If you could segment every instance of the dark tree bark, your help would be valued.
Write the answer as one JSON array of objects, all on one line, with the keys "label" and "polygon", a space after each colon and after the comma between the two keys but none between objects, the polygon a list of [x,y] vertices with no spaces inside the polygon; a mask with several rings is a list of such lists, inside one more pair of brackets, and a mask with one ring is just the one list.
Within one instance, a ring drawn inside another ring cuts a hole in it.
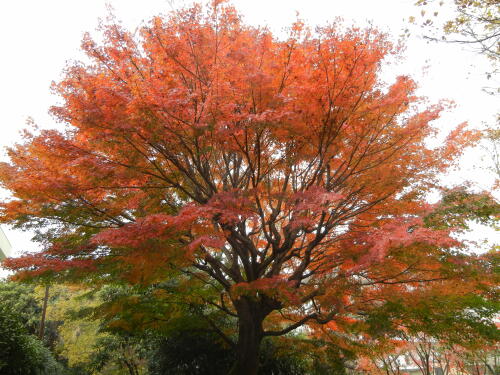
[{"label": "dark tree bark", "polygon": [[269,313],[260,302],[253,301],[245,296],[233,302],[238,312],[238,339],[236,347],[236,362],[230,372],[230,375],[257,375],[259,366],[259,351],[261,342],[264,336],[264,333],[262,324],[264,319]]}]

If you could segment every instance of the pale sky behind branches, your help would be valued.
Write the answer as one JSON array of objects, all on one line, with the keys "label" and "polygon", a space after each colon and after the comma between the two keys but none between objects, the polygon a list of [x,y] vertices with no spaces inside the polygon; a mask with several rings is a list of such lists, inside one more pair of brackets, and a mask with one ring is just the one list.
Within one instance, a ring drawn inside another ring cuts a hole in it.
[{"label": "pale sky behind branches", "polygon": [[[40,128],[61,127],[47,114],[50,106],[58,103],[58,98],[52,95],[49,90],[51,82],[62,78],[62,73],[67,61],[84,59],[79,47],[84,33],[89,32],[97,38],[99,34],[95,31],[99,18],[106,19],[108,12],[106,4],[111,4],[116,17],[128,30],[134,30],[155,15],[168,13],[171,9],[183,5],[185,1],[149,0],[136,1],[125,0],[1,0],[0,5],[0,44],[2,51],[0,62],[1,81],[0,103],[0,160],[7,160],[3,149],[21,140],[20,131],[26,127],[26,120],[31,117]],[[486,78],[485,72],[490,68],[487,59],[456,44],[429,43],[421,37],[424,31],[414,26],[406,43],[405,60],[397,65],[392,64],[385,70],[384,77],[390,82],[399,74],[409,75],[419,83],[418,95],[427,96],[431,103],[443,99],[455,101],[456,107],[442,116],[435,125],[445,133],[459,123],[467,120],[472,128],[484,128],[484,123],[494,124],[495,114],[499,111],[498,98],[485,93],[482,88],[492,84]],[[389,33],[396,39],[409,25],[407,20],[412,15],[418,18],[421,9],[413,6],[414,0],[310,0],[306,1],[290,0],[234,0],[233,3],[244,17],[244,22],[254,25],[267,26],[278,35],[298,17],[311,26],[322,25],[341,16],[346,26],[354,25],[365,26],[371,21],[378,28]],[[445,177],[451,184],[461,184],[466,180],[473,180],[480,189],[490,189],[494,177],[484,169],[487,162],[483,152],[477,149],[467,153],[461,163],[461,169]],[[31,234],[2,226],[13,246],[14,254],[37,249],[37,245],[30,241]],[[494,232],[478,227],[474,234],[475,238],[480,240],[484,237],[494,238]],[[444,20],[452,17],[452,10],[444,8],[440,11]],[[0,199],[7,197],[6,192],[0,192]]]}]

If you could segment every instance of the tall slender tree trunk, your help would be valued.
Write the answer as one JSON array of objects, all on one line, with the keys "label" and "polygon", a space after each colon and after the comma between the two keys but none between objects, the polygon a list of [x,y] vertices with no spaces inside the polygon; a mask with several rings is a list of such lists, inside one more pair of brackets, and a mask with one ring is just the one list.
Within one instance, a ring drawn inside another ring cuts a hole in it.
[{"label": "tall slender tree trunk", "polygon": [[239,321],[238,334],[238,340],[236,348],[236,362],[230,372],[229,375],[257,375],[259,366],[259,351],[261,342],[263,338],[263,329],[262,324],[264,319],[267,314],[263,314],[262,310],[258,304],[248,300],[245,300],[234,303],[238,312]]},{"label": "tall slender tree trunk", "polygon": [[49,285],[47,284],[45,288],[44,300],[43,301],[42,313],[39,327],[39,331],[38,335],[40,340],[43,340],[45,329],[46,312],[49,295]]}]

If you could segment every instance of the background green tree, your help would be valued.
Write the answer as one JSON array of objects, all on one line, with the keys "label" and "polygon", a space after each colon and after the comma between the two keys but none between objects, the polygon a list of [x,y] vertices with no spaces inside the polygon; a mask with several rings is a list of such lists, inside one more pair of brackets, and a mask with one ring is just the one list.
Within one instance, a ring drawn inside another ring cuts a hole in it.
[{"label": "background green tree", "polygon": [[[4,375],[56,375],[63,374],[63,367],[56,360],[48,348],[38,339],[34,335],[30,334],[23,320],[24,317],[17,313],[21,310],[17,310],[8,303],[4,304],[0,304],[0,373]],[[17,307],[27,307],[18,305]]]}]

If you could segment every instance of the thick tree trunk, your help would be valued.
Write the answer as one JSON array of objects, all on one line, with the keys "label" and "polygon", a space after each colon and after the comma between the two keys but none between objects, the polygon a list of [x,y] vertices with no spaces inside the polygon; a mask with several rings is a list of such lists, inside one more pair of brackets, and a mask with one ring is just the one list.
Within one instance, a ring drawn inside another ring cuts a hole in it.
[{"label": "thick tree trunk", "polygon": [[230,375],[257,375],[259,366],[259,350],[263,335],[262,323],[265,317],[259,305],[247,300],[237,302],[237,309],[239,317],[239,327],[238,340],[236,348],[236,362],[230,372]]},{"label": "thick tree trunk", "polygon": [[238,341],[236,351],[236,362],[230,374],[233,375],[257,375],[259,364],[259,350],[262,337],[262,331],[261,324],[258,326],[252,322],[240,322]]}]

